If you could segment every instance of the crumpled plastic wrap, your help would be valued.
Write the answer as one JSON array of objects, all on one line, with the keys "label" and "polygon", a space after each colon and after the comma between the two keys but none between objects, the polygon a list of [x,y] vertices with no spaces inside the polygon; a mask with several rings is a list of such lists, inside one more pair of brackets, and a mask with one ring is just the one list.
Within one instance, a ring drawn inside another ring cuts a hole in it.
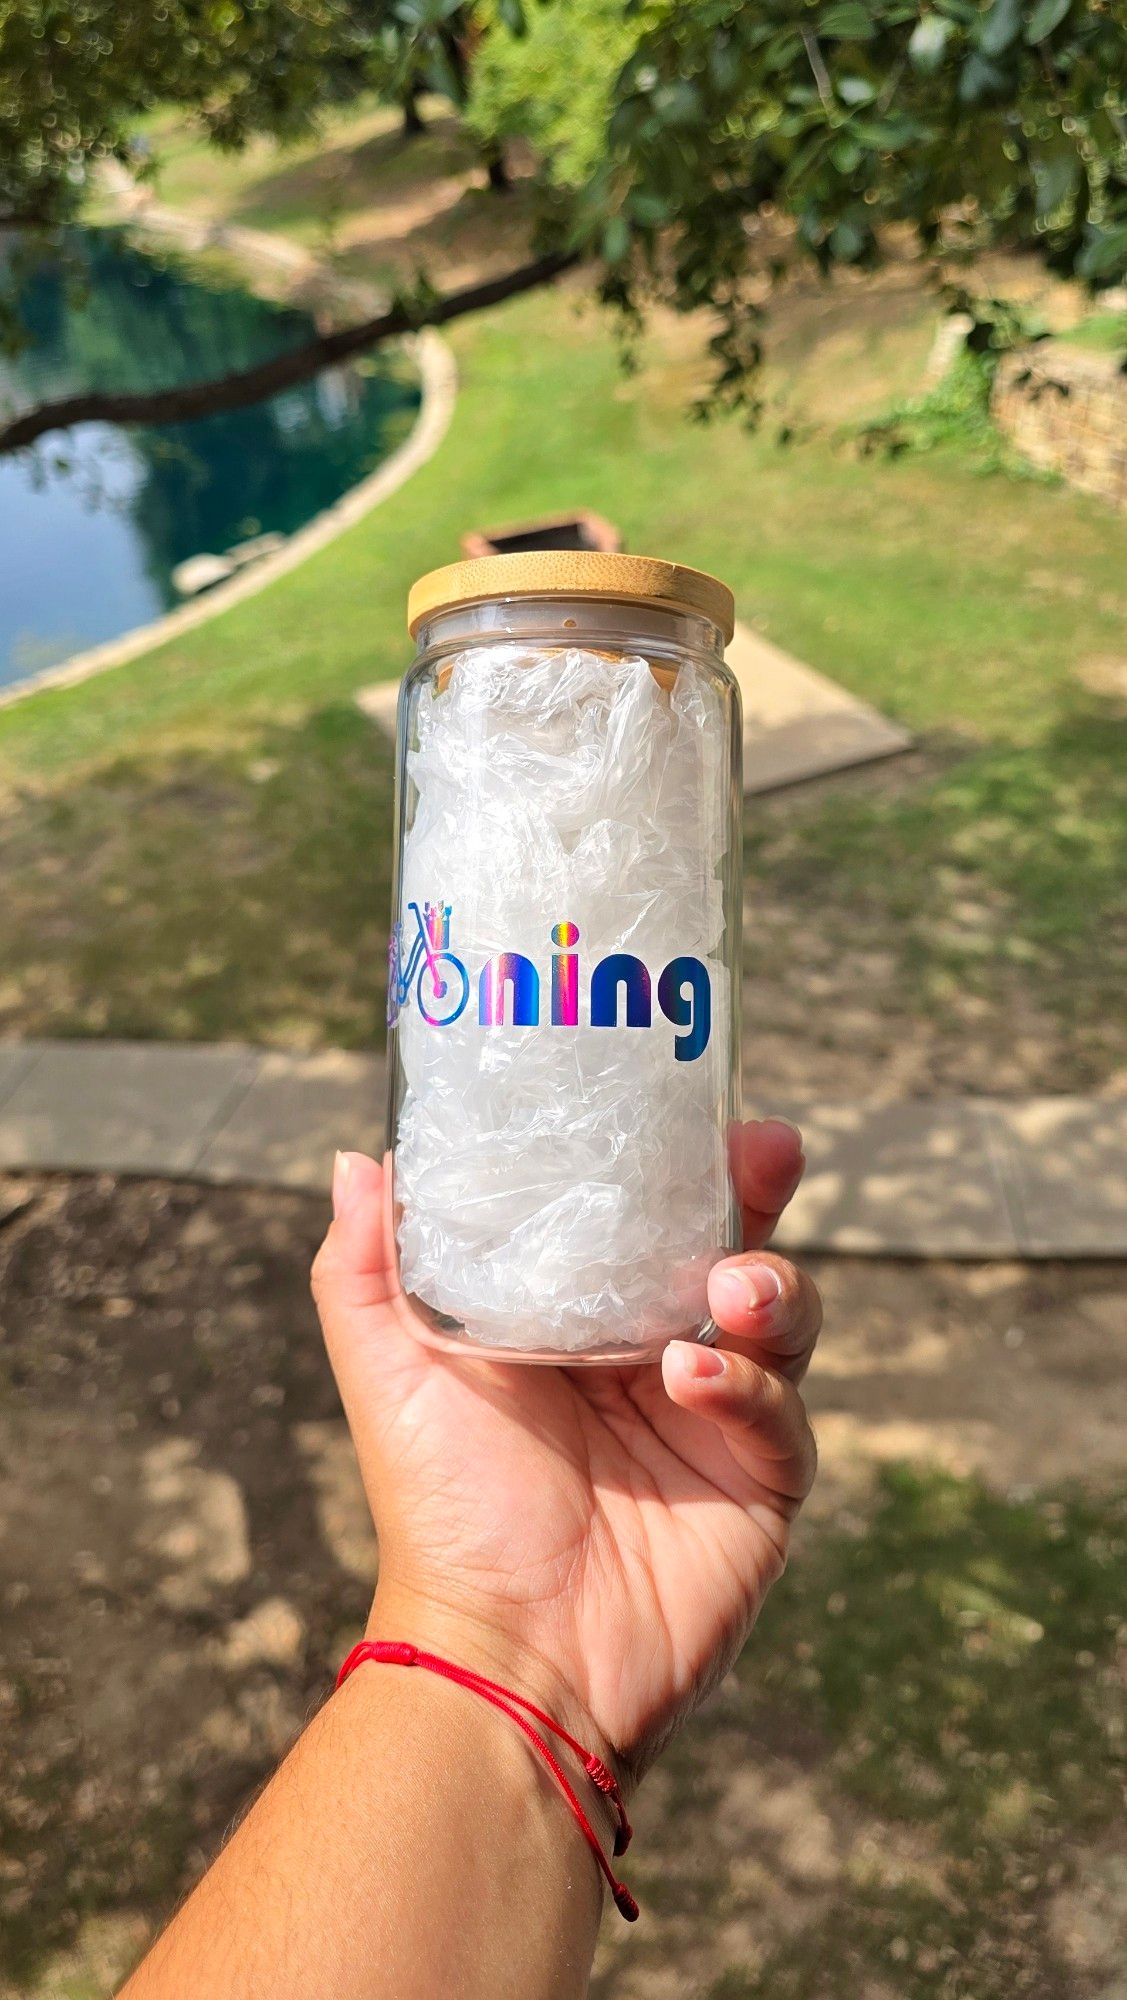
[{"label": "crumpled plastic wrap", "polygon": [[[720,699],[708,676],[685,660],[670,690],[643,661],[576,648],[538,651],[510,642],[478,647],[456,658],[445,686],[425,684],[417,698],[406,775],[416,799],[404,837],[400,908],[439,902],[452,906],[450,948],[469,968],[470,1000],[456,1023],[428,1026],[409,995],[397,1024],[403,1076],[394,1165],[402,1283],[424,1303],[460,1322],[471,1340],[517,1351],[568,1354],[609,1347],[655,1347],[706,1322],[705,1277],[726,1241],[730,1212],[725,1135],[730,977],[720,955],[724,929],[721,866],[727,843],[728,751]],[[657,1005],[661,969],[681,953],[699,957],[710,970],[713,1021],[707,1049],[694,1061],[674,1060],[675,1029]],[[597,961],[612,950],[635,953],[650,969],[654,1017],[649,1029],[590,1027],[590,974]],[[540,969],[540,1026],[481,1026],[476,982],[484,961],[505,950],[526,954]],[[579,1027],[551,1025],[552,927],[566,921],[579,926]]]}]

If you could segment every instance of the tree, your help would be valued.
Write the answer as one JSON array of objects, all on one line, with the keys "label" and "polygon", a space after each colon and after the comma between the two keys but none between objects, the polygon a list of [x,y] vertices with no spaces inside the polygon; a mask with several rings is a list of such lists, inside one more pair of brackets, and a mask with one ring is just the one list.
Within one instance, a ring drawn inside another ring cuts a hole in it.
[{"label": "tree", "polygon": [[629,312],[655,294],[682,311],[708,304],[718,313],[715,392],[740,401],[759,348],[755,317],[746,308],[758,285],[806,257],[822,268],[876,265],[897,233],[909,232],[942,275],[956,272],[988,247],[1020,245],[1034,250],[1053,269],[1097,287],[1119,281],[1127,267],[1127,15],[1123,0],[938,0],[925,10],[907,0],[828,0],[805,6],[774,0],[747,9],[724,0],[696,0],[692,6],[662,6],[616,83],[604,170],[603,291]]},{"label": "tree", "polygon": [[[993,245],[1029,246],[1053,269],[1100,289],[1127,274],[1127,0],[938,0],[924,8],[909,0],[659,0],[542,0],[524,16],[499,0],[474,12],[473,60],[465,79],[467,117],[484,139],[528,138],[539,156],[540,255],[508,275],[503,296],[542,283],[569,262],[586,259],[603,300],[634,321],[655,301],[715,315],[713,398],[738,404],[752,398],[763,305],[772,284],[799,259],[822,268],[876,265],[907,234],[946,278]],[[89,40],[123,0],[0,0],[0,196],[14,212],[66,196],[77,166],[120,147],[142,89],[199,105],[217,139],[309,114],[311,49],[322,47],[322,74],[356,47],[358,8],[333,0],[240,9],[233,0],[170,0],[152,37],[126,27],[128,89],[115,93],[97,61],[51,45],[46,69],[67,112],[41,147],[27,138],[30,111],[57,99],[10,59],[8,25],[16,20],[28,49],[26,21],[63,16]],[[373,320],[285,358],[291,381],[403,329],[477,309],[497,283],[444,299],[424,291]],[[159,422],[164,413],[153,399],[77,398],[24,415],[0,431],[0,450],[26,443],[50,426],[94,416]],[[268,370],[201,387],[199,408],[233,407],[272,391]],[[202,47],[201,18],[236,16],[227,57]],[[290,22],[270,82],[261,15]],[[464,14],[443,0],[397,0],[397,18],[413,17]],[[197,50],[182,46],[188,16],[195,21]],[[183,388],[166,414],[185,415]]]},{"label": "tree", "polygon": [[[372,88],[402,108],[404,136],[415,136],[424,129],[417,101],[424,90],[446,97],[460,115],[465,113],[472,92],[475,58],[492,25],[502,26],[518,39],[525,32],[524,0],[493,0],[491,12],[462,0],[353,0],[354,40],[342,67],[353,88]],[[493,131],[479,131],[482,158],[494,191],[507,192],[509,183],[501,141]]]},{"label": "tree", "polygon": [[91,167],[108,157],[136,165],[133,132],[139,115],[160,101],[175,102],[197,114],[217,146],[238,146],[252,131],[268,131],[283,139],[304,130],[322,97],[324,72],[355,48],[356,24],[344,0],[260,0],[243,7],[226,0],[161,0],[141,8],[131,0],[0,0],[0,226],[51,227],[73,215],[85,192]]}]

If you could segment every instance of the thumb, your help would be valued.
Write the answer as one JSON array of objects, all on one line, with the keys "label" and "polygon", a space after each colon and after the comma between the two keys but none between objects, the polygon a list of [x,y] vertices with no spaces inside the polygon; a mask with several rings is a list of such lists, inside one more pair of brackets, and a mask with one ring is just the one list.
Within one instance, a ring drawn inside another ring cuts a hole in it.
[{"label": "thumb", "polygon": [[332,1179],[333,1220],[312,1267],[311,1282],[327,1351],[357,1446],[389,1385],[403,1367],[417,1367],[426,1353],[410,1329],[410,1318],[398,1280],[388,1161],[382,1165],[361,1153],[337,1153]]},{"label": "thumb", "polygon": [[311,1277],[313,1291],[326,1331],[330,1335],[330,1322],[339,1312],[352,1313],[386,1305],[397,1288],[388,1195],[389,1181],[387,1167],[360,1152],[336,1152],[332,1180],[333,1220],[314,1262]]}]

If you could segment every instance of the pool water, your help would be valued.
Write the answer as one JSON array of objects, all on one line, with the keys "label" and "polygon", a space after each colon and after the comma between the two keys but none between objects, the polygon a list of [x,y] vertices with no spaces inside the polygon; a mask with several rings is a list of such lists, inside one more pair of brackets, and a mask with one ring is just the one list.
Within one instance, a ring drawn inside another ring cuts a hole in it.
[{"label": "pool water", "polygon": [[[94,423],[44,437],[33,450],[0,460],[0,685],[14,683],[138,625],[183,601],[171,583],[173,568],[193,554],[218,554],[260,533],[292,533],[374,469],[409,432],[419,401],[418,384],[402,355],[389,354],[325,373],[303,386],[248,409],[157,428],[128,429]],[[65,258],[42,263],[21,278],[20,317],[31,338],[14,359],[0,359],[0,406],[9,410],[85,387],[140,391],[242,369],[309,338],[315,327],[309,313],[260,300],[227,279],[130,243],[122,231],[70,231]]]}]

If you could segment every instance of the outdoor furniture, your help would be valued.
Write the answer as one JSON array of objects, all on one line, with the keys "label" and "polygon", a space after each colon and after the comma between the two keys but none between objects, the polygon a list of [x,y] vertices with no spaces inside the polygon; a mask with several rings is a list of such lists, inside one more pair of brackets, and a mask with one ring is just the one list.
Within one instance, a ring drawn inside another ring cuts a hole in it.
[{"label": "outdoor furniture", "polygon": [[614,524],[590,510],[581,508],[572,512],[494,528],[470,530],[461,537],[461,551],[466,558],[477,558],[502,553],[515,553],[554,549],[563,550],[617,552],[622,549],[622,537]]}]

